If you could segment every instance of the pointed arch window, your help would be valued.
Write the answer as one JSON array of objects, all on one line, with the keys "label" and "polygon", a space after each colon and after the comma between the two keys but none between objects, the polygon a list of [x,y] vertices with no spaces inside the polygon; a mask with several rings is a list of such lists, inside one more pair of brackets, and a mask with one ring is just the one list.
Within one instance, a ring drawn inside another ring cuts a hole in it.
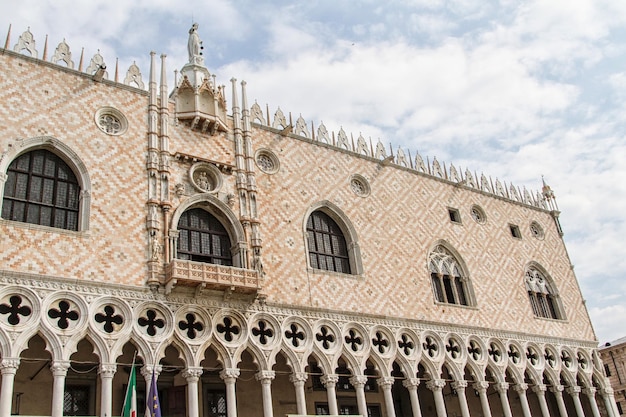
[{"label": "pointed arch window", "polygon": [[27,223],[76,231],[79,229],[79,212],[81,189],[76,176],[66,162],[54,153],[45,149],[38,149],[23,154],[12,161],[8,168],[6,182],[4,188],[2,211],[2,218]]},{"label": "pointed arch window", "polygon": [[229,235],[227,231],[220,221],[210,213],[200,208],[194,208],[184,212],[181,216],[178,223],[178,228],[179,234],[178,239],[177,258],[181,259],[229,266],[233,266],[231,251],[231,244]]},{"label": "pointed arch window", "polygon": [[559,305],[559,298],[550,279],[545,274],[535,267],[531,266],[526,270],[525,277],[525,284],[532,310],[536,317],[552,319],[564,319],[564,315]]},{"label": "pointed arch window", "polygon": [[312,268],[343,273],[350,274],[351,270],[348,249],[344,235],[338,224],[327,214],[322,211],[318,210],[310,214],[307,223],[307,239],[310,264]]},{"label": "pointed arch window", "polygon": [[451,252],[447,250],[444,246],[439,245],[429,254],[429,269],[434,293],[435,297],[438,302],[468,306],[472,304],[470,295],[469,282],[462,272],[457,260]]}]

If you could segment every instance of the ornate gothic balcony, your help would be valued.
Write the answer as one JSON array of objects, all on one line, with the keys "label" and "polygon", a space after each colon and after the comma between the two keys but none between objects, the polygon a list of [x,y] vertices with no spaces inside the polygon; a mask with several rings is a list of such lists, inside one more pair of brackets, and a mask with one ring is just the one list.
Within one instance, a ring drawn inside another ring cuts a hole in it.
[{"label": "ornate gothic balcony", "polygon": [[205,289],[209,289],[252,294],[260,292],[261,286],[261,281],[258,271],[254,270],[186,260],[173,259],[166,269],[166,294],[169,294],[175,285],[195,287],[199,291]]}]

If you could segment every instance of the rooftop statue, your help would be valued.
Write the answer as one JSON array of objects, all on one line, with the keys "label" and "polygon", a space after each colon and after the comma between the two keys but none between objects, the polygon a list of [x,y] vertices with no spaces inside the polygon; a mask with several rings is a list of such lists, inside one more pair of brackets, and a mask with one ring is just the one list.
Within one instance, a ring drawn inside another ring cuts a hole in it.
[{"label": "rooftop statue", "polygon": [[201,50],[202,50],[202,41],[201,41],[197,31],[198,27],[198,23],[194,23],[190,29],[189,32],[188,47],[189,63],[196,64],[202,64],[203,62]]}]

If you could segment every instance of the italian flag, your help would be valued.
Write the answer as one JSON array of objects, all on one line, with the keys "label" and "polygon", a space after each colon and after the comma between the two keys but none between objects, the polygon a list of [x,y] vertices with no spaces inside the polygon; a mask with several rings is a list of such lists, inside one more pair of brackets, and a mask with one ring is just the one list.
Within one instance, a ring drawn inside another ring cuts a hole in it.
[{"label": "italian flag", "polygon": [[122,413],[122,417],[137,417],[137,408],[136,385],[136,378],[135,367],[133,363],[130,375]]}]

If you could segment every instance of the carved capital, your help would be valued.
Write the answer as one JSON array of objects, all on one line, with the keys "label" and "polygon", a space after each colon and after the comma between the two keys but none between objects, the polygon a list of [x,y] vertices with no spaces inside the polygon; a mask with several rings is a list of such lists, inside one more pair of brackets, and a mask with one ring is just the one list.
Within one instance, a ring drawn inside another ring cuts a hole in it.
[{"label": "carved capital", "polygon": [[403,381],[402,383],[404,387],[410,390],[411,389],[417,389],[420,383],[420,382],[419,378],[408,378],[404,380]]},{"label": "carved capital", "polygon": [[495,383],[495,388],[498,392],[502,394],[507,392],[509,388],[509,383],[505,382],[501,382],[496,384]]},{"label": "carved capital", "polygon": [[106,363],[100,363],[98,373],[100,374],[101,378],[113,378],[117,370],[117,365],[113,363],[114,364]]},{"label": "carved capital", "polygon": [[545,393],[547,389],[546,385],[542,384],[538,384],[532,388],[532,391],[538,395],[542,395],[541,396],[545,395]]},{"label": "carved capital", "polygon": [[612,387],[608,386],[601,389],[602,396],[603,395],[613,396],[614,395],[614,391]]},{"label": "carved capital", "polygon": [[185,378],[188,383],[192,383],[197,382],[200,377],[203,373],[203,369],[198,367],[189,367],[182,372],[182,377]]},{"label": "carved capital", "polygon": [[465,389],[468,385],[468,382],[464,380],[460,381],[455,381],[451,383],[451,387],[456,390],[458,391],[465,390]]},{"label": "carved capital", "polygon": [[0,372],[2,375],[9,374],[14,374],[16,373],[20,363],[20,358],[3,358],[0,362]]},{"label": "carved capital", "polygon": [[441,391],[446,384],[446,381],[443,379],[433,379],[428,381],[427,381],[426,385],[428,389],[429,389],[434,392],[437,391]]},{"label": "carved capital", "polygon": [[53,361],[50,367],[52,373],[54,377],[66,376],[67,372],[70,367],[70,362],[68,361]]},{"label": "carved capital", "polygon": [[291,382],[295,385],[299,383],[303,384],[307,381],[308,377],[308,373],[306,372],[293,372],[289,377],[290,382]]},{"label": "carved capital", "polygon": [[579,386],[571,386],[567,388],[566,392],[572,396],[579,396],[582,391],[582,388]]},{"label": "carved capital", "polygon": [[562,385],[558,385],[550,387],[550,391],[556,394],[561,395],[564,389],[564,386]]},{"label": "carved capital", "polygon": [[367,376],[363,375],[355,375],[351,377],[350,377],[349,381],[355,388],[360,387],[364,387],[367,382]]},{"label": "carved capital", "polygon": [[486,381],[478,381],[472,385],[474,389],[480,393],[485,393],[489,386],[489,383]]},{"label": "carved capital", "polygon": [[228,368],[222,370],[219,375],[221,379],[225,381],[225,383],[234,383],[239,376],[241,371],[237,368]]},{"label": "carved capital", "polygon": [[321,377],[321,381],[323,385],[327,388],[331,387],[334,388],[339,379],[339,375],[333,374],[327,374],[329,375],[324,375]]},{"label": "carved capital", "polygon": [[521,383],[513,385],[513,389],[520,395],[525,394],[528,388],[528,384],[524,383]]},{"label": "carved capital", "polygon": [[589,388],[585,388],[583,392],[589,397],[594,397],[597,391],[598,390],[594,387],[587,387]]},{"label": "carved capital", "polygon": [[141,375],[147,380],[151,379],[154,369],[154,373],[157,378],[160,374],[162,370],[162,366],[160,365],[143,365],[140,371]]},{"label": "carved capital", "polygon": [[269,370],[261,370],[263,371],[258,371],[255,375],[255,379],[262,382],[263,383],[271,383],[271,382],[275,377],[275,371]]},{"label": "carved capital", "polygon": [[391,389],[395,381],[395,378],[391,377],[380,377],[377,382],[380,387],[384,389],[387,388],[387,389]]}]

